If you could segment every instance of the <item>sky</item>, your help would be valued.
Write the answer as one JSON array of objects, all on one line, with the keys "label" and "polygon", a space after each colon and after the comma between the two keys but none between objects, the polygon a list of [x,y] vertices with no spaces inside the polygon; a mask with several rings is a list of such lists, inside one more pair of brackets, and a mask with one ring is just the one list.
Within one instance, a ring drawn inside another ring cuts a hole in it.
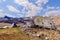
[{"label": "sky", "polygon": [[21,17],[25,17],[38,16],[59,16],[60,14],[60,0],[0,0],[0,17],[8,16],[11,17],[17,17],[17,18]]}]

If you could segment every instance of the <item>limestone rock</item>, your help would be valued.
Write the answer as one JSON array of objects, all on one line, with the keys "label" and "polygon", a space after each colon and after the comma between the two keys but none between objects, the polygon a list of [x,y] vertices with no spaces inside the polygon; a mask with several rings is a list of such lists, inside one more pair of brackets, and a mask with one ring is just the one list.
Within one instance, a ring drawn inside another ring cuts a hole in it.
[{"label": "limestone rock", "polygon": [[41,18],[38,17],[34,19],[35,26],[36,25],[40,26],[39,27],[51,29],[56,29],[54,22],[50,19],[49,18],[39,17]]}]

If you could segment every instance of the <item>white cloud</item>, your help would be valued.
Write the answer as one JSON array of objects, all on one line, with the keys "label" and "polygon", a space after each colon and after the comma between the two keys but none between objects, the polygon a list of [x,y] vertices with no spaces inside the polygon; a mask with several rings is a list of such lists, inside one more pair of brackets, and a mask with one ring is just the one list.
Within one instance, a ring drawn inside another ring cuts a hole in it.
[{"label": "white cloud", "polygon": [[59,11],[60,7],[58,6],[59,7],[51,6],[47,6],[45,10],[47,11],[50,10],[54,10],[58,9]]},{"label": "white cloud", "polygon": [[3,2],[7,1],[5,0],[0,0],[0,3]]},{"label": "white cloud", "polygon": [[52,16],[60,16],[60,7],[51,6],[47,6],[47,7],[48,8],[44,9],[45,13],[43,16],[49,16],[47,17]]},{"label": "white cloud", "polygon": [[7,5],[8,10],[14,12],[18,13],[21,12],[14,7],[10,5]]},{"label": "white cloud", "polygon": [[4,10],[0,9],[0,13],[4,12],[2,11]]},{"label": "white cloud", "polygon": [[22,14],[16,14],[19,15],[21,17],[25,16]]},{"label": "white cloud", "polygon": [[2,0],[5,2],[7,0]]},{"label": "white cloud", "polygon": [[0,9],[0,17],[4,17],[5,15],[2,9]]},{"label": "white cloud", "polygon": [[50,9],[55,9],[55,7],[53,6],[47,6],[48,11]]},{"label": "white cloud", "polygon": [[52,16],[60,16],[60,10],[52,10],[50,11],[46,11],[45,15],[43,16],[49,16],[47,17]]},{"label": "white cloud", "polygon": [[15,18],[17,16],[10,15],[12,14],[5,13],[4,16],[7,16]]},{"label": "white cloud", "polygon": [[60,7],[56,7],[56,9],[60,9]]},{"label": "white cloud", "polygon": [[2,9],[0,9],[0,17],[8,16],[12,17],[16,17],[12,15],[11,15],[8,13],[4,13]]},{"label": "white cloud", "polygon": [[36,2],[38,5],[39,7],[41,4],[42,3],[46,4],[48,1],[49,0],[47,0],[37,0],[37,2]]},{"label": "white cloud", "polygon": [[[33,3],[29,3],[28,0],[14,0],[15,3],[19,5],[21,5],[28,9],[32,9],[26,13],[27,15],[25,16],[34,16],[40,11],[44,8],[42,8],[42,3],[46,4],[48,1],[49,0],[37,0],[36,4],[39,6],[34,5]],[[22,9],[24,10],[26,9]],[[24,12],[25,11],[23,11],[23,12]]]}]

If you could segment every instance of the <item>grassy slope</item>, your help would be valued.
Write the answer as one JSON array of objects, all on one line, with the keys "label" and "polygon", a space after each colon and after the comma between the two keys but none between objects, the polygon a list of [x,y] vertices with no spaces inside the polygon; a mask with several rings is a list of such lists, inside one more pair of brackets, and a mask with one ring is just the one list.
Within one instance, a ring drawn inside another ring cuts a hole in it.
[{"label": "grassy slope", "polygon": [[31,40],[31,38],[27,36],[27,35],[18,28],[13,28],[9,29],[0,29],[0,40]]},{"label": "grassy slope", "polygon": [[[44,30],[38,28],[34,28],[32,30],[37,31],[38,34],[40,34],[40,38],[39,39],[36,39],[35,37],[32,37],[32,35],[31,36],[26,35],[26,33],[22,31],[21,28],[0,29],[0,40],[40,40],[41,39],[41,40],[60,40],[60,34],[57,32],[53,30],[46,30],[45,28]],[[38,18],[38,23],[41,18],[42,17]],[[45,19],[45,18],[42,18]],[[60,27],[60,26],[59,26]],[[60,28],[59,29],[60,29]]]},{"label": "grassy slope", "polygon": [[[32,37],[32,35],[30,36],[26,35],[25,31],[24,33],[20,28],[12,28],[8,29],[0,29],[0,40],[37,40],[35,37]],[[39,28],[35,29],[33,27],[32,31],[33,30],[37,31],[38,34],[40,34],[40,39],[38,39],[39,40],[41,39],[42,40],[60,40],[60,33],[59,35],[56,31],[50,30],[45,30],[47,29],[41,30],[43,29],[37,29]]]}]

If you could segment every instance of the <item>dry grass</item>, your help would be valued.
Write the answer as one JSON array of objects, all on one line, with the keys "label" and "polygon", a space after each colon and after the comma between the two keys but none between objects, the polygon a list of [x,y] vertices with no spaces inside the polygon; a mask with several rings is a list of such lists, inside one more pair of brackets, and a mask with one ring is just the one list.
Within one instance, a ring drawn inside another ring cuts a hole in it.
[{"label": "dry grass", "polygon": [[0,40],[30,40],[30,38],[23,32],[18,28],[12,28],[10,29],[0,29]]},{"label": "dry grass", "polygon": [[10,26],[12,24],[6,23],[0,23],[0,27],[6,26]]},{"label": "dry grass", "polygon": [[59,33],[53,30],[48,30],[44,29],[43,31],[43,29],[35,28],[31,28],[30,30],[36,31],[38,35],[39,33],[40,37],[33,37],[32,35],[30,36],[26,35],[26,33],[22,30],[21,29],[23,28],[10,28],[8,29],[0,29],[0,40],[60,40],[60,34],[57,34]]},{"label": "dry grass", "polygon": [[[22,31],[25,29],[21,28],[10,28],[8,29],[0,29],[0,40],[60,40],[60,34],[56,31],[52,30],[48,30],[44,29],[45,30],[38,28],[31,28],[30,30],[38,32],[37,33],[38,35],[39,33],[40,37],[33,37],[31,34],[30,36],[26,35],[26,32]],[[0,26],[11,25],[9,24],[2,24],[4,23],[0,24]],[[38,23],[40,19],[43,19],[41,18],[38,17]],[[56,27],[60,30],[60,26]],[[42,18],[44,19],[46,18]],[[19,23],[19,25],[20,25],[20,24]],[[21,24],[21,26],[22,26],[22,25]]]},{"label": "dry grass", "polygon": [[38,29],[40,28],[34,29],[34,28],[30,30],[32,30],[38,32],[36,33],[40,35],[39,39],[42,40],[60,40],[60,35],[57,31],[44,29],[45,30],[41,29]]}]

